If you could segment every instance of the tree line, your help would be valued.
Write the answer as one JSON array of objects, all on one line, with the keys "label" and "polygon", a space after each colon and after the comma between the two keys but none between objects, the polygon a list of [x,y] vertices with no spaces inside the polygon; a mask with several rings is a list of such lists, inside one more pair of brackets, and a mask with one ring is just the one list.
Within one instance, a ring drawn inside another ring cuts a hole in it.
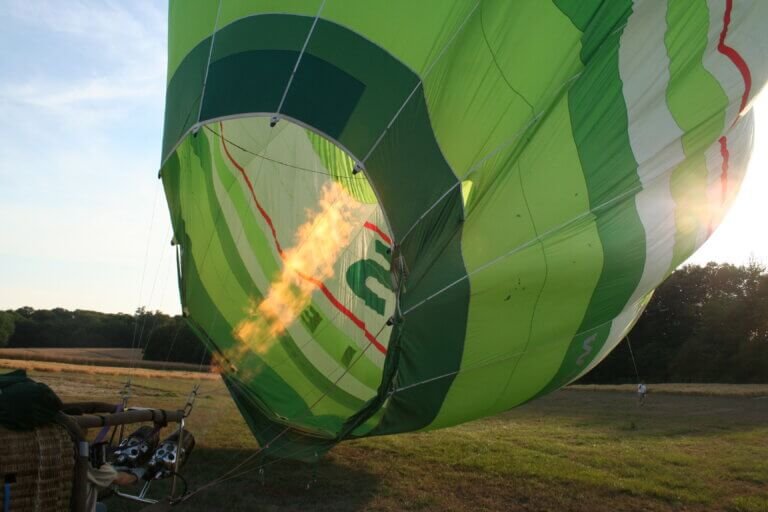
[{"label": "tree line", "polygon": [[[620,383],[641,380],[648,382],[722,382],[747,383],[768,382],[768,274],[765,267],[754,263],[742,266],[711,263],[704,266],[690,265],[677,270],[658,288],[645,311],[629,335],[603,362],[581,379],[581,383]],[[40,310],[26,307],[0,313],[0,346],[19,347],[82,347],[143,348],[144,359],[193,363],[208,362],[208,357],[201,343],[182,317],[139,309],[133,315],[62,309]]]},{"label": "tree line", "polygon": [[[754,263],[743,266],[710,263],[704,266],[689,265],[675,271],[656,291],[648,306],[628,336],[604,361],[581,379],[581,383],[614,383],[642,381],[659,382],[768,383],[768,275],[764,266]],[[638,368],[635,372],[632,355]]]},{"label": "tree line", "polygon": [[145,360],[181,362],[198,364],[202,361],[206,365],[210,360],[210,356],[182,316],[170,316],[158,311],[151,312],[141,307],[132,315],[121,313],[114,314],[83,310],[72,311],[61,308],[46,310],[37,310],[30,307],[0,312],[0,347],[19,348],[142,348]]}]

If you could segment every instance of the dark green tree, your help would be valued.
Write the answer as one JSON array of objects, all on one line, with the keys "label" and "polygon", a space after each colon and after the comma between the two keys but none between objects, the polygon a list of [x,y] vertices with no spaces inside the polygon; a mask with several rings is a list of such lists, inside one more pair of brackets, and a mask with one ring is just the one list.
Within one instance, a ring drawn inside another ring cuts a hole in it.
[{"label": "dark green tree", "polygon": [[[677,270],[658,288],[645,311],[629,335],[641,380],[653,382],[768,382],[768,277],[763,266],[754,263],[744,266],[710,263],[704,266],[689,265]],[[591,372],[583,378],[582,382],[601,383],[633,382],[637,381],[627,341],[622,341],[619,347]]]},{"label": "dark green tree", "polygon": [[0,347],[6,346],[14,332],[15,328],[15,315],[11,312],[4,312],[0,311]]}]

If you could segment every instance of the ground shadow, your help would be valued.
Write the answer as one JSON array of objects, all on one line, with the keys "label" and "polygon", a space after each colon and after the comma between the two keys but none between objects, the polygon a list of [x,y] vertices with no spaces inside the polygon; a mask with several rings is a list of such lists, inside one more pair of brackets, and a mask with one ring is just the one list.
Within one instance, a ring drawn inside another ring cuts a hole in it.
[{"label": "ground shadow", "polygon": [[[174,509],[182,512],[222,510],[227,512],[280,510],[285,511],[354,511],[365,510],[373,497],[378,493],[380,476],[371,473],[353,461],[339,459],[332,456],[324,456],[316,465],[288,460],[262,459],[251,457],[250,463],[233,471],[237,476],[205,489]],[[195,490],[220,477],[254,454],[254,450],[235,450],[200,448],[194,452],[183,472],[190,490]],[[118,498],[111,498],[108,502],[108,510],[124,512],[141,510],[143,505],[130,503]],[[153,486],[152,496],[159,497],[168,491],[167,483]]]}]

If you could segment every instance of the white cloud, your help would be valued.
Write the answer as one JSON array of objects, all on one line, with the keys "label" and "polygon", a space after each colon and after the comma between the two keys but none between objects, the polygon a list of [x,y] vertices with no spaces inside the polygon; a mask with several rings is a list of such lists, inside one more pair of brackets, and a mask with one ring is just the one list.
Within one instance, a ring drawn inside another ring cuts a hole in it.
[{"label": "white cloud", "polygon": [[[166,39],[165,14],[157,2],[131,3],[135,10],[129,11],[120,3],[111,2],[55,1],[24,1],[12,0],[5,6],[12,23],[23,25],[26,31],[35,30],[48,34],[52,41],[62,42],[71,48],[67,55],[72,61],[72,75],[55,75],[39,69],[35,76],[20,76],[8,79],[0,87],[0,101],[41,108],[70,119],[77,116],[77,109],[91,110],[109,108],[113,105],[128,101],[129,106],[144,102],[162,103],[166,62]],[[88,68],[88,74],[75,72],[78,64]],[[30,54],[30,59],[41,58]]]}]

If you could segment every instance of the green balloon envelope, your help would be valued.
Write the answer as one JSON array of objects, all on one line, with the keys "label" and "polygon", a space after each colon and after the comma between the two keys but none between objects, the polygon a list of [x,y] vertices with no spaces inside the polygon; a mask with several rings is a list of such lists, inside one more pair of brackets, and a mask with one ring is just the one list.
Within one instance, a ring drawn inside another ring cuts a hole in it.
[{"label": "green balloon envelope", "polygon": [[[343,439],[445,427],[504,411],[572,382],[598,364],[632,328],[656,287],[710,236],[738,192],[752,146],[753,121],[749,103],[766,82],[768,36],[759,21],[768,15],[766,2],[536,1],[291,1],[175,1],[170,2],[168,78],[161,173],[177,244],[181,303],[187,320],[217,359],[230,392],[266,454],[311,461]],[[259,325],[271,325],[263,305],[272,303],[297,253],[305,266],[325,268],[321,277],[299,271],[286,289],[298,289],[288,322],[255,344],[246,342]],[[322,214],[339,221],[333,228],[317,227]]]}]

